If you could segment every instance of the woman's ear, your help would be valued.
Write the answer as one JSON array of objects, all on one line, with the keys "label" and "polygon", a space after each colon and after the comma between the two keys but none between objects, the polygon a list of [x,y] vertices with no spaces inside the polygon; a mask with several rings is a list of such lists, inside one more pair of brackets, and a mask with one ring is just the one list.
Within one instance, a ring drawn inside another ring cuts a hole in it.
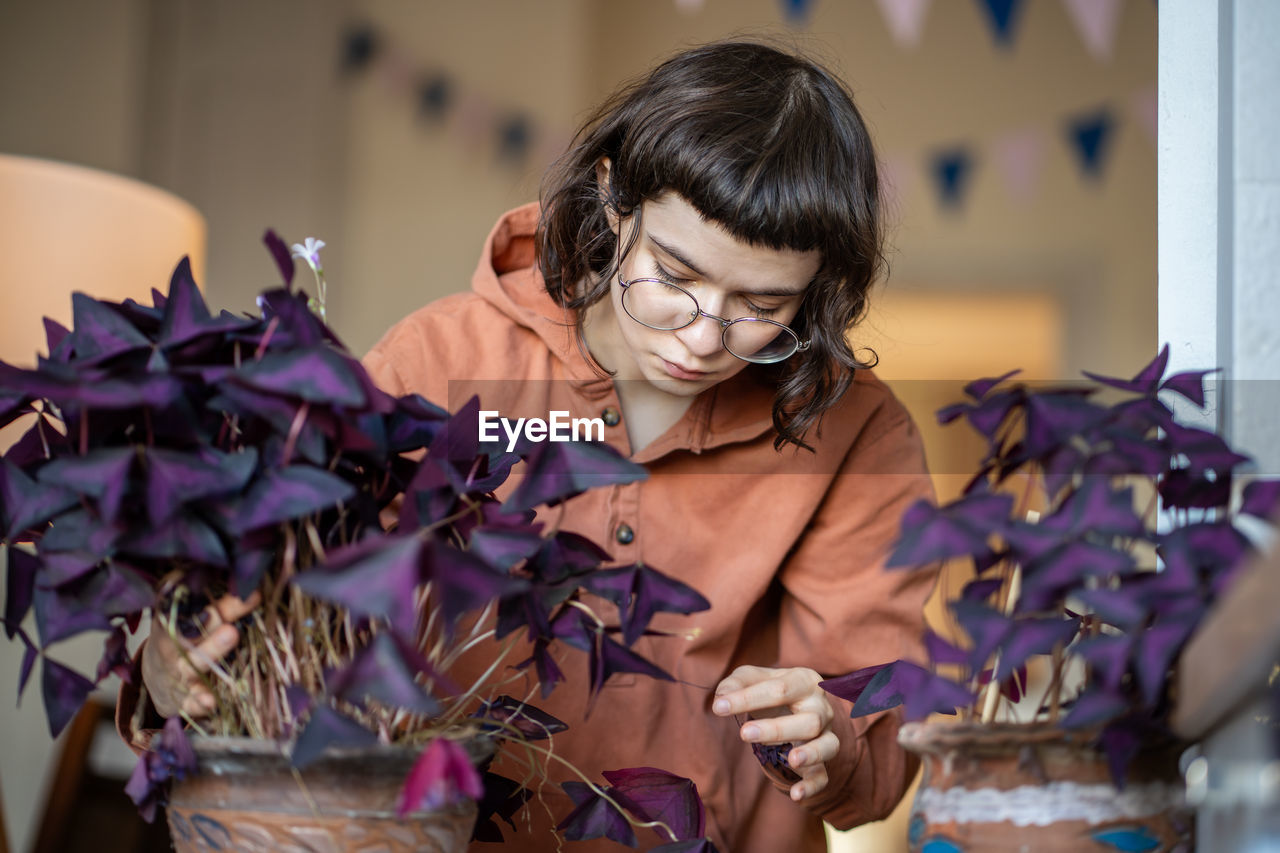
[{"label": "woman's ear", "polygon": [[613,195],[610,182],[611,172],[611,160],[607,157],[601,157],[595,166],[598,194],[611,230],[617,235],[619,230],[619,219],[617,207],[613,200]]}]

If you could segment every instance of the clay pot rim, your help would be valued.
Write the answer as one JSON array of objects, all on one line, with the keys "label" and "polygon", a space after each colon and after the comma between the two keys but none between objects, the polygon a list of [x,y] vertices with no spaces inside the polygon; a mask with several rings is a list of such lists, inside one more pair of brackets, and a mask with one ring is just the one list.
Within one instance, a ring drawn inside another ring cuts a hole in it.
[{"label": "clay pot rim", "polygon": [[[287,762],[291,756],[285,742],[268,739],[229,735],[202,735],[191,733],[189,740],[198,758],[233,758],[239,756],[252,759],[279,759]],[[411,762],[416,760],[426,742],[419,744],[373,744],[361,747],[327,747],[319,758],[327,761],[373,757],[392,761]],[[493,739],[482,734],[472,734],[458,741],[464,748],[475,765],[479,764],[494,754],[496,747]]]},{"label": "clay pot rim", "polygon": [[1099,732],[1096,728],[1066,729],[1059,724],[1045,721],[1029,723],[1006,723],[956,722],[930,720],[904,723],[897,734],[900,745],[917,752],[934,752],[956,747],[985,747],[1002,748],[1034,744],[1091,745],[1096,744]]}]

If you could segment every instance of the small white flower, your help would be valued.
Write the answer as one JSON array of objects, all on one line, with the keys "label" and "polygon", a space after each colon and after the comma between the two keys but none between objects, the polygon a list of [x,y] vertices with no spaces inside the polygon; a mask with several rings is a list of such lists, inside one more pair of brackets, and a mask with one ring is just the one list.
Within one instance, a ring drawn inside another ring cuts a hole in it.
[{"label": "small white flower", "polygon": [[317,270],[321,268],[319,256],[319,250],[327,245],[322,241],[308,236],[302,244],[296,243],[291,246],[292,255],[308,263],[312,268]]}]

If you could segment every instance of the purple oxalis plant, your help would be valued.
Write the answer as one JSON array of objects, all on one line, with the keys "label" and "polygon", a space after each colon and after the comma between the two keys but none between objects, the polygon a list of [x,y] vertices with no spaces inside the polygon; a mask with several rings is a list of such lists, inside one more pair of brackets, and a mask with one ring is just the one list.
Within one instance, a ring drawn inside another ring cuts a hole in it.
[{"label": "purple oxalis plant", "polygon": [[[926,665],[906,659],[870,667],[822,683],[829,692],[853,702],[854,717],[902,706],[906,720],[959,712],[974,720],[989,720],[1001,694],[1016,699],[1024,688],[1026,663],[1042,655],[1050,658],[1050,690],[1031,713],[1068,727],[1096,730],[1117,784],[1123,784],[1125,769],[1143,745],[1173,740],[1168,727],[1171,675],[1181,649],[1253,547],[1237,525],[1239,516],[1270,519],[1280,505],[1280,481],[1254,479],[1237,488],[1249,458],[1232,450],[1216,432],[1179,423],[1163,396],[1178,395],[1196,407],[1205,406],[1205,370],[1167,375],[1168,347],[1130,380],[1086,374],[1092,385],[1035,388],[1009,382],[1015,373],[966,385],[968,400],[938,411],[940,423],[963,420],[983,437],[987,448],[978,472],[958,499],[939,507],[922,501],[905,512],[889,566],[905,570],[947,560],[970,560],[976,574],[947,608],[968,642],[958,646],[928,631]],[[1072,683],[1064,669],[1073,656],[1084,664],[1084,682]],[[1104,404],[1093,399],[1103,389],[1120,400]]]},{"label": "purple oxalis plant", "polygon": [[[478,839],[501,840],[494,816],[514,827],[513,815],[532,794],[517,783],[469,763],[457,737],[533,741],[565,729],[564,723],[492,687],[454,684],[447,669],[457,649],[478,635],[486,611],[498,640],[516,634],[530,654],[505,668],[532,672],[547,696],[563,678],[552,651],[563,644],[591,657],[588,703],[616,672],[671,677],[630,648],[657,612],[693,613],[710,606],[698,592],[648,566],[608,568],[609,554],[577,533],[545,530],[533,511],[592,488],[642,479],[647,473],[606,446],[577,443],[524,444],[509,452],[490,452],[478,444],[478,399],[451,415],[416,394],[397,399],[379,390],[292,284],[293,262],[281,241],[270,231],[265,239],[285,284],[260,296],[260,317],[210,313],[184,259],[164,295],[153,290],[152,304],[106,302],[75,294],[72,330],[46,320],[49,353],[31,370],[0,363],[0,428],[20,421],[26,427],[0,460],[0,530],[8,555],[4,627],[24,648],[19,697],[41,661],[40,681],[51,732],[55,737],[109,673],[134,678],[125,642],[149,613],[177,637],[199,637],[204,609],[217,596],[261,594],[262,605],[241,623],[243,643],[211,682],[219,708],[200,728],[210,734],[251,734],[287,743],[294,766],[304,766],[328,749],[392,741],[425,746],[405,785],[401,813],[466,797],[481,803]],[[614,837],[632,822],[662,822],[670,849],[712,849],[703,837],[702,807],[688,780],[643,768],[607,772],[612,788],[582,785],[569,791],[580,807],[564,822],[570,837],[588,837],[603,820]],[[182,725],[173,717],[142,756],[127,791],[150,818],[167,782],[193,771],[195,758]],[[48,655],[51,645],[86,632],[104,633],[103,655],[94,673],[83,676]],[[618,605],[619,624],[586,618],[585,591]],[[493,496],[517,464],[525,467],[523,480],[503,503]],[[21,626],[34,613],[36,639]]]}]

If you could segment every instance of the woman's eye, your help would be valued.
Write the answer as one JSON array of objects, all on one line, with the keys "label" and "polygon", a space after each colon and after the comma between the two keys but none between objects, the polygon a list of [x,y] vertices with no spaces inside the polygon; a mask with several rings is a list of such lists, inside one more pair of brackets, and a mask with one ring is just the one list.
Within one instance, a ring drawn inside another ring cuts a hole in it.
[{"label": "woman's eye", "polygon": [[672,274],[659,265],[655,265],[656,277],[663,281],[674,284],[686,284],[692,280],[679,277]]},{"label": "woman's eye", "polygon": [[778,313],[781,306],[765,306],[756,304],[749,300],[744,300],[747,307],[756,317],[766,318]]}]

